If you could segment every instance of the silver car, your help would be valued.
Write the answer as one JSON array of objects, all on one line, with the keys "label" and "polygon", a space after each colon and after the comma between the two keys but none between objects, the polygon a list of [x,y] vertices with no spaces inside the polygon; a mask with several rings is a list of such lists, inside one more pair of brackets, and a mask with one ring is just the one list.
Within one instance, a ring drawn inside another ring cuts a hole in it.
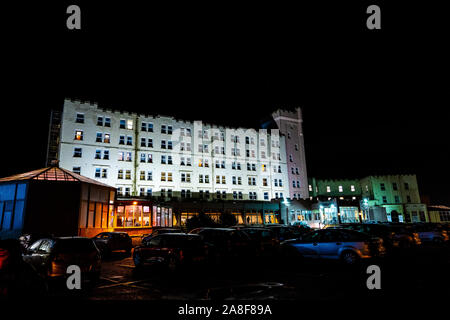
[{"label": "silver car", "polygon": [[380,257],[385,254],[385,250],[382,238],[373,237],[364,233],[345,229],[323,229],[310,232],[297,239],[284,241],[282,245],[286,248],[287,247],[294,249],[298,256],[303,258],[322,259],[330,259],[341,260],[346,264],[354,264],[362,259],[366,259],[374,257]]}]

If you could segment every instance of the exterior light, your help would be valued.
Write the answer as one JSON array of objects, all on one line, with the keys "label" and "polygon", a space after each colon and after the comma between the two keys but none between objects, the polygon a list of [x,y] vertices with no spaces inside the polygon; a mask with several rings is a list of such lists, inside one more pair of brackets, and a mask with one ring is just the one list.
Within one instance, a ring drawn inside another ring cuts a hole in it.
[{"label": "exterior light", "polygon": [[137,201],[135,201],[134,200],[133,205],[137,205]]}]

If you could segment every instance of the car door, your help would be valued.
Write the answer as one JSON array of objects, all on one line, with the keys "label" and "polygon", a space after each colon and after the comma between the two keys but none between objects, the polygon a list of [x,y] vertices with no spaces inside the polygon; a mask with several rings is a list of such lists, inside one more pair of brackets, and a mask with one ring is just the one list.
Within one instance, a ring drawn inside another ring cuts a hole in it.
[{"label": "car door", "polygon": [[319,231],[313,231],[303,236],[301,239],[293,241],[291,244],[302,256],[308,258],[312,258],[314,259],[319,257],[318,245],[319,243],[319,235],[320,237]]},{"label": "car door", "polygon": [[26,252],[23,256],[23,260],[31,265],[35,268],[36,268],[36,261],[38,260],[37,257],[37,252],[41,243],[43,240],[42,239],[35,242],[28,248]]},{"label": "car door", "polygon": [[318,252],[320,258],[329,259],[336,259],[339,257],[339,253],[342,246],[343,245],[342,240],[338,231],[330,229],[326,229],[324,230],[320,230],[320,235],[318,243]]},{"label": "car door", "polygon": [[48,267],[51,259],[51,251],[53,247],[54,242],[50,239],[43,239],[39,247],[36,252],[36,253],[33,254],[33,260],[35,260],[34,265],[39,273],[43,274],[47,274]]}]

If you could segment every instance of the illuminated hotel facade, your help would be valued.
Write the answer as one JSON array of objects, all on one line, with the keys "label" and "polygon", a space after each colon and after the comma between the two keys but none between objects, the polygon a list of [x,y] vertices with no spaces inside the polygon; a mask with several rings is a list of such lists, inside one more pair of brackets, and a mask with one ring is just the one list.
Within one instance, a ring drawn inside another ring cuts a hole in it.
[{"label": "illuminated hotel facade", "polygon": [[253,129],[224,127],[195,121],[185,121],[162,115],[139,114],[100,108],[95,104],[65,99],[63,112],[57,114],[58,130],[52,133],[55,123],[50,125],[48,161],[58,160],[61,167],[117,188],[117,196],[122,197],[156,197],[163,200],[169,200],[175,198],[195,198],[207,200],[249,200],[270,201],[274,199],[299,199],[308,197],[308,190],[300,108],[293,112],[278,110],[271,116],[279,129]]}]

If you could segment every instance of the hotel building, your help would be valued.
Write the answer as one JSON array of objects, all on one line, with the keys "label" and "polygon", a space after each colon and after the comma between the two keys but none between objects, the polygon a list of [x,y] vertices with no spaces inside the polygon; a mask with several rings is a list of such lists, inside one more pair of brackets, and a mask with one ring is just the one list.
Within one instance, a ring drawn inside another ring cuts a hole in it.
[{"label": "hotel building", "polygon": [[201,121],[186,121],[167,116],[116,111],[99,107],[95,104],[65,99],[63,111],[54,111],[51,118],[47,161],[59,160],[59,166],[117,188],[117,195],[124,197],[156,197],[161,200],[169,200],[175,198],[195,198],[207,200],[255,200],[268,201],[275,199],[308,197],[307,180],[300,108],[293,112],[278,110],[272,116],[279,129],[262,129],[234,128],[202,123]]}]

